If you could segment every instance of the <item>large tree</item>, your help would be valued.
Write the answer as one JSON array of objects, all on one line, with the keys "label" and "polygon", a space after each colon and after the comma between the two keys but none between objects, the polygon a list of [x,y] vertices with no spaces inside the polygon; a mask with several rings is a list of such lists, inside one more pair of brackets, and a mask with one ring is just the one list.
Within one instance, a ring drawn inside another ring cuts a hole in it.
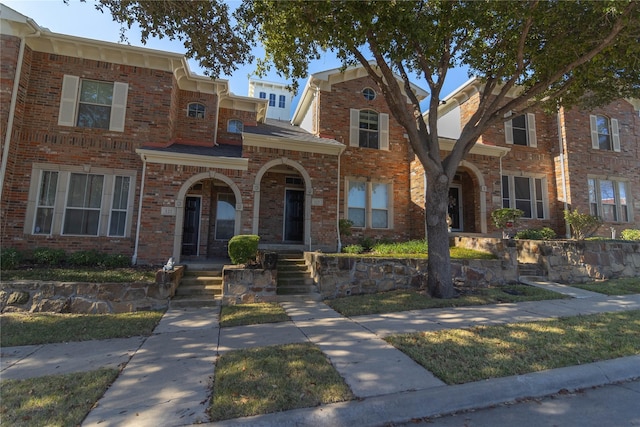
[{"label": "large tree", "polygon": [[[360,64],[377,84],[397,122],[406,129],[409,144],[424,167],[427,179],[425,210],[429,243],[428,286],[432,295],[447,298],[455,294],[452,283],[446,219],[449,185],[459,165],[485,130],[503,121],[506,112],[522,112],[541,106],[547,108],[602,105],[620,97],[640,97],[640,5],[637,1],[314,1],[249,0],[242,3],[232,20],[222,20],[239,31],[235,35],[251,44],[257,39],[264,47],[267,55],[258,63],[259,67],[272,66],[289,80],[307,76],[309,62],[331,51],[347,65]],[[108,5],[121,22],[131,22],[127,9],[135,7],[134,19],[151,34],[158,34],[169,19],[172,36],[182,34],[191,40],[189,52],[215,73],[220,54],[214,39],[223,35],[211,25],[198,28],[203,19],[192,20],[185,11],[196,3],[208,10],[220,12],[222,2],[218,0],[203,2],[163,2],[99,0],[102,5]],[[478,109],[464,126],[452,150],[443,155],[438,142],[438,109],[448,70],[465,65],[481,82]],[[409,83],[417,76],[428,84],[430,98],[424,112]],[[178,23],[168,10],[181,10]],[[412,107],[407,109],[407,95]],[[394,77],[400,75],[403,85]]]}]

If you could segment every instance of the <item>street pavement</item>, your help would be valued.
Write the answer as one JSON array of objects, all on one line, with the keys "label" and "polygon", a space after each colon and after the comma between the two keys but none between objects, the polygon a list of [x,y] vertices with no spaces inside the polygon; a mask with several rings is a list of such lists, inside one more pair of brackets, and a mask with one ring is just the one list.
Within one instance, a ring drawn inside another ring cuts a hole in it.
[{"label": "street pavement", "polygon": [[[101,366],[124,367],[120,375],[84,420],[82,426],[180,426],[198,424],[222,426],[391,426],[458,412],[490,407],[504,403],[591,388],[640,378],[640,355],[540,372],[449,386],[383,340],[390,334],[539,320],[554,317],[640,309],[640,294],[610,297],[578,290],[567,286],[530,279],[530,283],[572,295],[572,299],[483,306],[421,310],[346,318],[320,302],[281,302],[291,320],[283,323],[220,328],[218,323],[219,307],[185,309],[169,308],[150,337],[2,348],[0,377],[5,380],[96,369]],[[322,350],[357,397],[352,401],[210,423],[206,411],[209,403],[216,361],[219,356],[231,350],[297,342],[312,342]],[[639,412],[640,404],[629,406],[620,398],[612,403]],[[591,400],[585,400],[584,414],[594,407]],[[632,381],[632,392],[637,394],[637,383]],[[603,399],[615,397],[614,393],[604,393]],[[505,424],[494,423],[490,425],[514,425],[505,418]],[[436,422],[445,422],[453,418],[437,418]]]}]

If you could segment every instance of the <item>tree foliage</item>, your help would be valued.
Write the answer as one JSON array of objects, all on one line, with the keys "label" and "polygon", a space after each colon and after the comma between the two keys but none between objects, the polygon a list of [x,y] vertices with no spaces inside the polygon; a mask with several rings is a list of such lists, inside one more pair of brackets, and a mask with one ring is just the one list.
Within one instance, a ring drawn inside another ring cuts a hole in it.
[{"label": "tree foliage", "polygon": [[[554,110],[559,106],[596,106],[624,96],[640,98],[640,9],[638,1],[607,0],[597,1],[425,1],[340,1],[336,0],[302,1],[248,0],[243,2],[232,18],[222,0],[199,1],[135,1],[97,0],[100,7],[108,7],[116,19],[129,25],[136,21],[143,29],[143,36],[158,35],[188,39],[187,51],[215,76],[220,70],[232,69],[232,63],[250,61],[249,46],[259,41],[265,48],[266,56],[258,61],[259,71],[271,66],[287,79],[306,78],[309,63],[331,51],[347,65],[361,64],[376,83],[396,121],[405,128],[411,148],[425,168],[427,183],[425,208],[430,246],[428,274],[429,288],[434,296],[453,297],[446,220],[448,187],[460,163],[469,152],[480,135],[489,127],[501,123],[508,112],[521,113],[536,107]],[[470,117],[451,151],[443,154],[440,150],[437,123],[443,88],[449,69],[465,65],[479,80],[479,101],[476,112]],[[409,83],[417,79],[426,82],[431,96],[424,112]]]}]

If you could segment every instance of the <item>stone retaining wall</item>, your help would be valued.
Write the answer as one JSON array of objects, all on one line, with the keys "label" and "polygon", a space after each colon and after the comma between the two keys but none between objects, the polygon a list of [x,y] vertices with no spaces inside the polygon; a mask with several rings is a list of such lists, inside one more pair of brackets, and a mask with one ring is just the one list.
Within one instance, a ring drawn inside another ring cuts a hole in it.
[{"label": "stone retaining wall", "polygon": [[[417,289],[426,288],[427,259],[423,259],[331,256],[320,253],[307,252],[304,259],[310,267],[311,275],[319,291],[323,297],[329,299],[359,294],[366,294],[399,289]],[[452,260],[452,275],[457,286],[481,287],[489,284],[513,282],[517,279],[515,261],[515,256],[505,260]]]},{"label": "stone retaining wall", "polygon": [[245,268],[242,266],[229,265],[224,267],[222,272],[223,280],[222,305],[231,305],[243,303],[270,302],[276,302],[277,269],[273,268]]},{"label": "stone retaining wall", "polygon": [[18,311],[68,313],[101,314],[130,312],[148,310],[161,310],[167,308],[169,299],[174,295],[184,273],[184,268],[180,266],[171,271],[167,272],[161,270],[156,273],[156,283],[143,282],[137,283],[94,283],[72,282],[38,281],[31,280],[20,281],[0,282],[0,312]]}]

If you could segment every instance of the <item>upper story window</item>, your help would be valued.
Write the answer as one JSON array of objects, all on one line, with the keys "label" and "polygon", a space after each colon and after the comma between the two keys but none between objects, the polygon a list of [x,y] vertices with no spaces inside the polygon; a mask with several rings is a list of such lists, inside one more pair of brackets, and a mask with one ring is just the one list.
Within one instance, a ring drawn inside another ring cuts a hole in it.
[{"label": "upper story window", "polygon": [[391,200],[390,196],[392,193],[390,190],[391,184],[376,182],[368,182],[356,180],[347,180],[347,211],[348,219],[352,221],[354,227],[385,229],[391,228],[390,214],[391,210]]},{"label": "upper story window", "polygon": [[609,222],[630,222],[630,207],[627,198],[627,182],[610,179],[607,180],[603,179],[589,178],[588,181],[590,210],[590,214],[599,217],[604,221]]},{"label": "upper story window", "polygon": [[101,236],[126,237],[130,235],[133,211],[133,190],[132,183],[135,179],[135,172],[122,171],[114,176],[113,169],[98,169],[91,173],[83,173],[83,167],[66,167],[63,171],[53,165],[49,171],[41,166],[33,169],[30,193],[36,195],[33,202],[27,204],[27,219],[25,223],[25,233],[53,235]]},{"label": "upper story window", "polygon": [[590,127],[592,144],[592,148],[596,149],[620,152],[620,144],[618,120],[609,118],[603,115],[590,115]]},{"label": "upper story window", "polygon": [[205,107],[203,104],[197,103],[190,103],[188,106],[188,117],[200,118],[204,118],[205,111]]},{"label": "upper story window", "polygon": [[362,92],[365,99],[370,101],[375,99],[376,97],[376,93],[372,88],[366,87],[368,88],[364,88]]},{"label": "upper story window", "polygon": [[58,120],[58,126],[72,126],[105,129],[112,131],[124,131],[125,118],[128,90],[128,84],[119,82],[109,82],[81,79],[77,76],[65,75],[63,79],[62,90]]},{"label": "upper story window", "polygon": [[389,150],[389,118],[388,114],[382,113],[378,113],[372,110],[364,110],[350,109],[350,146],[371,148],[385,150]]},{"label": "upper story window", "polygon": [[269,94],[269,106],[275,106],[276,104],[276,95],[274,94]]},{"label": "upper story window", "polygon": [[227,131],[230,133],[235,133],[239,134],[243,132],[243,123],[241,120],[233,119],[228,121],[227,127]]},{"label": "upper story window", "polygon": [[286,99],[285,95],[280,95],[279,98],[279,108],[285,108],[286,103]]},{"label": "upper story window", "polygon": [[547,212],[546,179],[542,178],[522,176],[502,175],[502,190],[503,208],[513,208],[523,210],[523,218],[538,219],[542,219],[546,218],[545,212]]},{"label": "upper story window", "polygon": [[266,99],[266,92],[260,92],[259,94],[259,98],[262,99]]},{"label": "upper story window", "polygon": [[505,140],[507,144],[521,145],[522,146],[537,147],[537,143],[535,121],[535,114],[531,113],[521,115],[517,116],[505,122]]}]

